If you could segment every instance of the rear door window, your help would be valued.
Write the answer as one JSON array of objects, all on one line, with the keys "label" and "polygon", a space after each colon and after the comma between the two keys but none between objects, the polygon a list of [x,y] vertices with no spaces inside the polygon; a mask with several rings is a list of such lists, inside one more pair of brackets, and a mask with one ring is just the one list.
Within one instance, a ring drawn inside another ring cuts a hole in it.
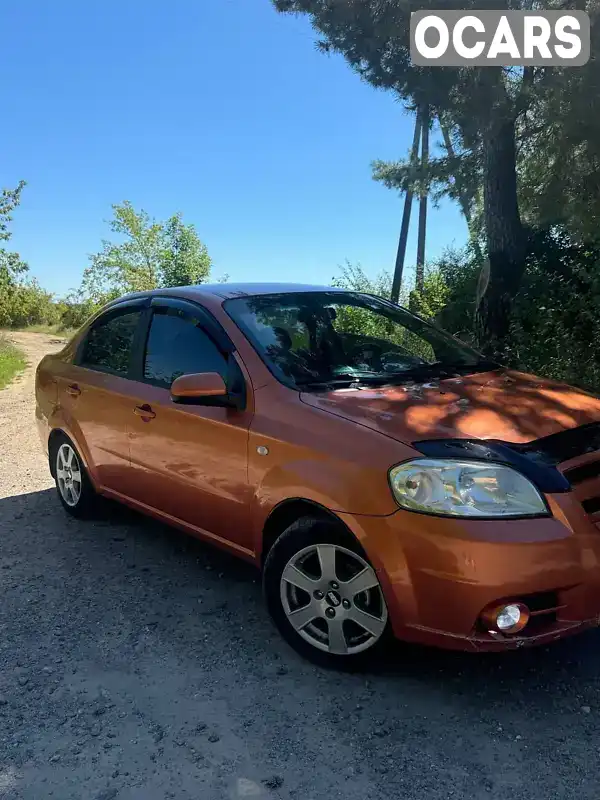
[{"label": "rear door window", "polygon": [[205,372],[218,372],[226,382],[228,372],[226,360],[212,340],[193,316],[174,308],[157,308],[153,315],[147,342],[144,363],[144,380],[168,388],[177,377],[186,374]]},{"label": "rear door window", "polygon": [[140,309],[125,311],[117,316],[112,316],[105,321],[101,320],[94,325],[87,335],[80,360],[81,366],[94,370],[127,377],[129,373],[133,347],[134,338],[141,314]]}]

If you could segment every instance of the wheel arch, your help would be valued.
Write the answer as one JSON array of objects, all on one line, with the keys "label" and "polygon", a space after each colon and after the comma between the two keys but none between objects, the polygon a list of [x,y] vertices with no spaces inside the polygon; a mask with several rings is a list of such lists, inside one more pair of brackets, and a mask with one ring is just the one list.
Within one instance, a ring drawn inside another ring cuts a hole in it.
[{"label": "wheel arch", "polygon": [[50,432],[48,438],[48,449],[49,467],[52,477],[56,479],[55,472],[55,468],[54,449],[57,442],[61,439],[67,439],[75,448],[84,466],[89,474],[88,460],[82,451],[77,442],[76,438],[72,436],[70,432],[61,427],[54,427]]},{"label": "wheel arch", "polygon": [[318,519],[331,521],[354,542],[360,546],[360,542],[350,529],[334,512],[317,502],[303,498],[298,497],[284,500],[277,504],[270,512],[263,527],[262,534],[259,544],[260,548],[260,565],[263,566],[268,553],[279,536],[291,525],[302,517],[312,517]]},{"label": "wheel arch", "polygon": [[55,449],[59,441],[68,435],[61,429],[59,428],[53,428],[50,432],[48,439],[48,449],[49,467],[52,477],[56,480],[55,460]]}]

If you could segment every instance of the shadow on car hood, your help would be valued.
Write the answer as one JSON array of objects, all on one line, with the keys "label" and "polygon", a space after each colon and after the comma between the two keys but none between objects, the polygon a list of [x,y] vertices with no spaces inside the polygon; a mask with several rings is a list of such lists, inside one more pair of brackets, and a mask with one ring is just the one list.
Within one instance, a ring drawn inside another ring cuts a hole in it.
[{"label": "shadow on car hood", "polygon": [[404,443],[422,439],[445,438],[468,438],[497,439],[512,443],[525,443],[562,431],[600,420],[600,398],[561,383],[514,371],[503,370],[445,379],[374,388],[346,389],[316,393],[302,392],[301,399],[305,403],[356,422]]}]

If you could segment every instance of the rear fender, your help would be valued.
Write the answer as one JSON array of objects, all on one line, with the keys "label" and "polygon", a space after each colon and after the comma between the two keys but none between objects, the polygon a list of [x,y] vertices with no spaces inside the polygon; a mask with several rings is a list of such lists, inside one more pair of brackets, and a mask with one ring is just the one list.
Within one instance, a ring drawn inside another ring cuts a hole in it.
[{"label": "rear fender", "polygon": [[54,432],[59,431],[65,434],[74,444],[80,456],[87,473],[95,489],[98,485],[97,474],[84,438],[78,424],[74,418],[70,415],[65,414],[65,409],[59,406],[52,415],[49,420],[50,433],[49,434],[49,441],[52,437]]}]

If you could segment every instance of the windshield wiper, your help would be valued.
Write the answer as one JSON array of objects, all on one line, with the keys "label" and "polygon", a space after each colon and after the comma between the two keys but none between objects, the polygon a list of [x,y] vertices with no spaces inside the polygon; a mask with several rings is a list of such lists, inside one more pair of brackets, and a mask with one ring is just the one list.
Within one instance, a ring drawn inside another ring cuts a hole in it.
[{"label": "windshield wiper", "polygon": [[489,371],[498,369],[499,365],[494,362],[485,360],[481,360],[471,364],[460,362],[441,362],[427,363],[420,365],[398,372],[389,373],[390,382],[394,383],[432,378],[446,379],[460,375],[466,375],[478,372]]},{"label": "windshield wiper", "polygon": [[347,388],[351,386],[368,385],[380,385],[386,382],[385,378],[381,373],[375,373],[359,374],[319,379],[320,378],[308,379],[295,379],[296,386],[300,388]]},{"label": "windshield wiper", "polygon": [[494,362],[486,360],[481,360],[472,364],[444,362],[425,363],[401,371],[389,372],[364,372],[328,378],[311,378],[294,380],[297,387],[309,389],[348,388],[354,386],[381,386],[430,379],[444,379],[479,372],[498,369],[499,365]]}]

